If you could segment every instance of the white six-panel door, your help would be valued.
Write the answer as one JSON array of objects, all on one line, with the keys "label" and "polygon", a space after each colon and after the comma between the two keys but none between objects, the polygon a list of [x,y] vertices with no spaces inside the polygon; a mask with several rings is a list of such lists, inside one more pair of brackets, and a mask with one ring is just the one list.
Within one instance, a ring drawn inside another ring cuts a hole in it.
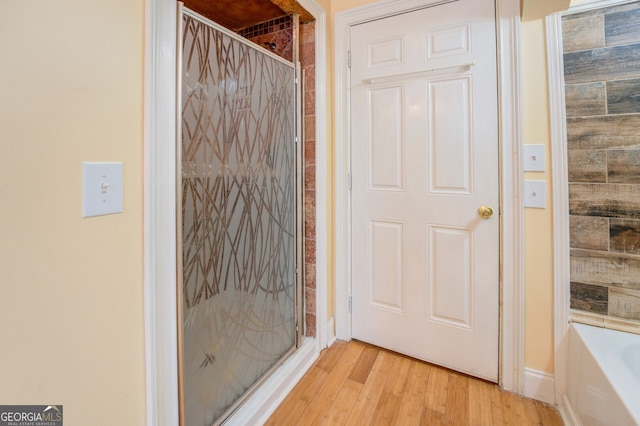
[{"label": "white six-panel door", "polygon": [[[492,381],[498,380],[499,292],[499,235],[498,128],[495,14],[493,0],[460,0],[354,26],[351,30],[351,69],[352,279],[352,337]],[[494,215],[483,219],[477,210],[484,206],[492,208]]]}]

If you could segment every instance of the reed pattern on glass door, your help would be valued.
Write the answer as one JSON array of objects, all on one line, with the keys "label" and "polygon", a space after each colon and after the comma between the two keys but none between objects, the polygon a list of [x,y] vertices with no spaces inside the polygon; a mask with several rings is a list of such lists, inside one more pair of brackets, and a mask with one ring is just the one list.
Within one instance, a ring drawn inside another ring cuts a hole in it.
[{"label": "reed pattern on glass door", "polygon": [[[212,421],[219,416],[294,345],[295,251],[295,96],[293,67],[187,15],[184,22],[182,108],[182,168],[181,191],[183,250],[183,305],[185,384],[188,422]],[[214,398],[216,407],[200,403]]]}]

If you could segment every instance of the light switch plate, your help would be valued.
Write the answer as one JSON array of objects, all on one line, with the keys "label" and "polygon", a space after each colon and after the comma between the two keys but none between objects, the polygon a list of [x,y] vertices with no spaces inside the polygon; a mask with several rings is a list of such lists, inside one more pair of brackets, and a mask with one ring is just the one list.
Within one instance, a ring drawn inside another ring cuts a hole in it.
[{"label": "light switch plate", "polygon": [[545,171],[545,149],[544,145],[540,144],[525,144],[523,149],[524,155],[524,171]]},{"label": "light switch plate", "polygon": [[123,209],[123,162],[83,162],[83,217],[90,217],[104,215],[122,213]]},{"label": "light switch plate", "polygon": [[540,180],[525,180],[524,185],[524,207],[541,208],[546,208],[546,181]]}]

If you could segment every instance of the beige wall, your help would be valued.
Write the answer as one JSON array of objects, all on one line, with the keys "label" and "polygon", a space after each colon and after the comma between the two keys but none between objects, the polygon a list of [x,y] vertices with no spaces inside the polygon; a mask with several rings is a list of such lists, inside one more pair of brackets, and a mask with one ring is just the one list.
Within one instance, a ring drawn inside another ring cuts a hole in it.
[{"label": "beige wall", "polygon": [[[130,424],[145,423],[142,224],[143,82],[143,0],[95,0],[89,3],[77,0],[32,0],[6,3],[0,18],[0,94],[0,195],[3,207],[0,224],[0,335],[4,343],[0,347],[0,402],[21,404],[64,404],[66,424]],[[545,210],[526,210],[526,366],[540,370],[552,371],[551,205]],[[525,22],[522,36],[524,129],[524,142],[549,144],[543,21]],[[81,219],[81,161],[124,161],[124,214]],[[332,0],[319,3],[328,6],[328,114],[333,114],[333,25],[335,13],[373,2],[366,0]],[[330,315],[335,311],[333,277],[329,294]],[[333,230],[333,192],[326,202]],[[329,120],[327,133],[333,141],[333,120]],[[334,145],[328,144],[327,154],[334,159]],[[549,172],[531,178],[545,178],[551,184]],[[334,161],[330,162],[329,177],[334,174]],[[106,410],[111,414],[108,419],[99,416]],[[333,254],[333,237],[328,250]]]},{"label": "beige wall", "polygon": [[[144,0],[33,0],[4,2],[0,20],[0,194],[2,208],[0,227],[0,404],[63,404],[66,425],[141,425],[145,423],[143,288],[143,112]],[[81,219],[81,162],[86,161],[124,161],[124,214]]]},{"label": "beige wall", "polygon": [[547,188],[547,209],[525,208],[525,365],[530,368],[549,372],[553,372],[553,255],[551,173],[549,109],[546,51],[544,19],[523,21],[521,28],[521,42],[523,129],[523,143],[528,144],[545,144],[546,172],[525,172],[525,179],[545,180]]},{"label": "beige wall", "polygon": [[523,20],[530,20],[544,18],[546,15],[565,10],[569,7],[570,0],[547,0],[543,1],[533,0],[521,0],[521,7]]},{"label": "beige wall", "polygon": [[[533,209],[526,209],[525,222],[525,367],[549,372],[553,372],[553,287],[552,264],[553,249],[552,240],[552,211],[550,191],[548,191],[547,208],[543,210]],[[551,188],[549,141],[550,139],[547,90],[544,22],[541,18],[524,22],[522,26],[522,69],[523,133],[524,143],[545,144],[547,152],[547,173],[525,173],[526,179],[546,179],[547,189]],[[375,2],[371,0],[331,0],[332,32],[336,13]],[[534,5],[529,8],[532,18],[543,13]],[[566,3],[566,0],[554,0],[554,4]],[[334,75],[332,67],[329,76]],[[329,50],[333,53],[333,43]],[[528,0],[525,4],[535,1]],[[331,309],[330,316],[335,312]]]}]

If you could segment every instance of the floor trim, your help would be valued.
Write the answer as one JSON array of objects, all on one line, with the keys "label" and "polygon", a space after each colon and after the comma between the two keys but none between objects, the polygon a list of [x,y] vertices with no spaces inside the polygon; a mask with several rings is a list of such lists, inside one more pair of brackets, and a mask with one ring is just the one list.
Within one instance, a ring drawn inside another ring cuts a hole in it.
[{"label": "floor trim", "polygon": [[336,336],[334,331],[335,329],[335,322],[334,317],[331,317],[327,322],[327,345],[325,346],[329,347],[334,344],[336,340]]},{"label": "floor trim", "polygon": [[524,368],[524,396],[530,398],[547,403],[552,405],[555,404],[555,382],[553,374],[528,368]]},{"label": "floor trim", "polygon": [[558,410],[560,414],[565,425],[570,426],[578,426],[582,424],[576,412],[573,408],[566,394],[564,394],[562,398],[562,403],[558,406]]},{"label": "floor trim", "polygon": [[279,369],[274,372],[255,392],[246,403],[241,406],[233,415],[228,418],[224,424],[232,426],[257,425],[265,423],[289,393],[313,364],[319,355],[318,340],[310,338],[305,338],[302,344],[293,355],[286,360]]}]

